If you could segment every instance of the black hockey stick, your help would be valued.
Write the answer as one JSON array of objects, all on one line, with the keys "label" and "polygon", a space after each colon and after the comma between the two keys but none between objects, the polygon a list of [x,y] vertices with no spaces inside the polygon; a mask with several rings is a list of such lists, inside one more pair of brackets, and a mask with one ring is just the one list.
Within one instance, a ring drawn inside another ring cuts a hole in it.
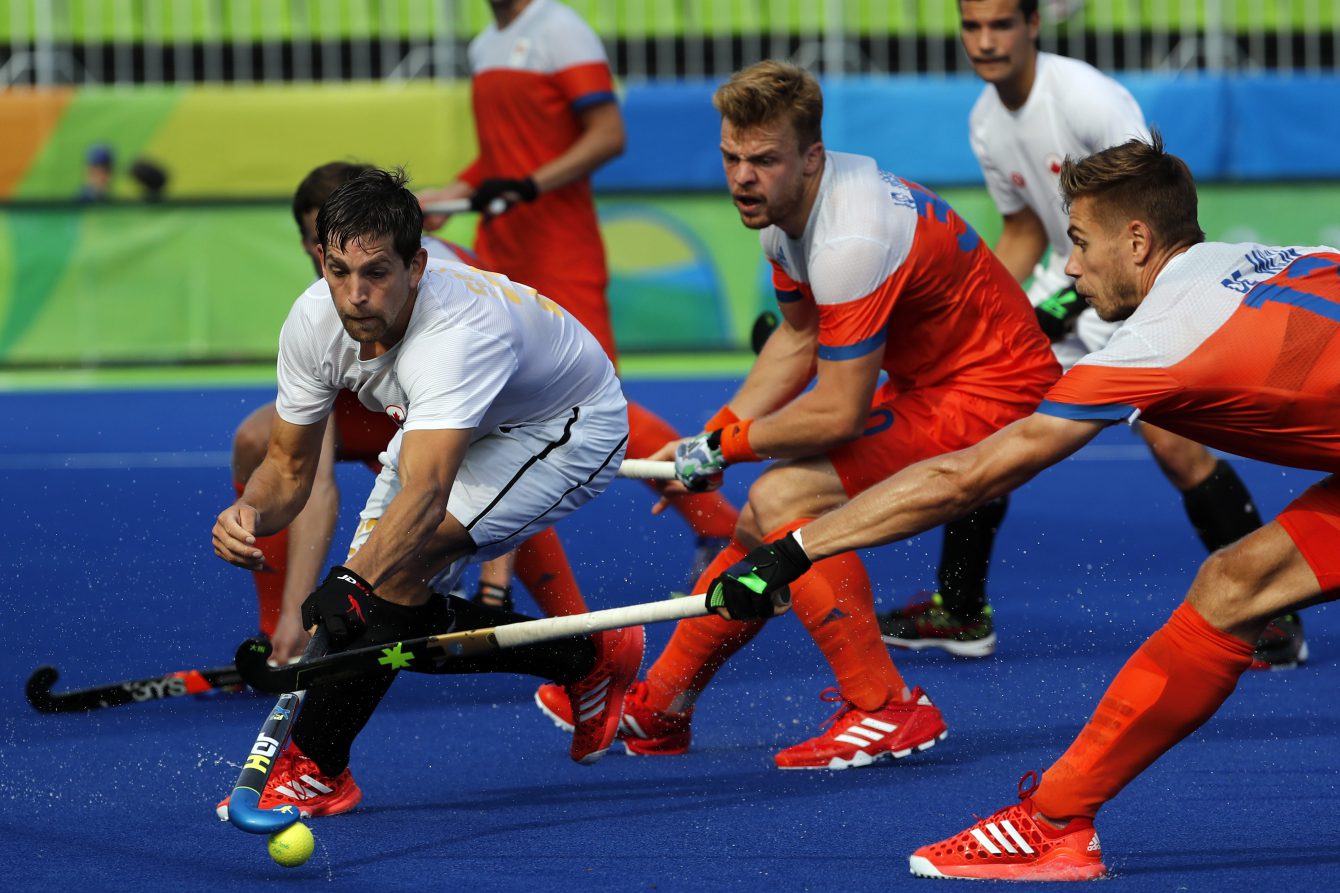
[{"label": "black hockey stick", "polygon": [[[275,758],[283,751],[304,699],[305,691],[283,693],[266,718],[253,744],[228,800],[228,820],[238,829],[255,834],[272,834],[290,826],[301,818],[299,811],[290,805],[274,809],[261,809],[258,804],[272,770]],[[304,662],[321,658],[326,653],[328,638],[325,627],[319,627],[308,644],[301,659]],[[266,642],[265,650],[268,656],[270,648]]]},{"label": "black hockey stick", "polygon": [[161,675],[54,693],[50,690],[59,677],[57,668],[44,665],[33,672],[26,683],[26,695],[29,702],[38,712],[49,713],[78,712],[216,691],[239,691],[245,686],[242,677],[233,665],[205,669],[177,671]]},{"label": "black hockey stick", "polygon": [[[429,671],[450,659],[491,653],[524,645],[635,625],[703,616],[708,613],[705,595],[694,595],[573,615],[554,617],[419,638],[341,652],[322,658],[281,667],[268,666],[269,643],[259,639],[247,640],[236,653],[236,667],[247,684],[261,691],[279,693],[333,683],[388,669]],[[774,596],[780,614],[790,607],[789,591],[785,590]]]}]

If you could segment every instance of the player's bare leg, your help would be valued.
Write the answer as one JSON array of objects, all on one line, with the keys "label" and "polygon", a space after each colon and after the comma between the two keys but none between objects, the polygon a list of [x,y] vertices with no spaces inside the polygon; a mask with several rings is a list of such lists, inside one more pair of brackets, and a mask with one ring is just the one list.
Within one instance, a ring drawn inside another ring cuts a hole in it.
[{"label": "player's bare leg", "polygon": [[[1211,552],[1229,545],[1261,526],[1261,518],[1247,488],[1227,461],[1218,459],[1202,445],[1152,425],[1140,424],[1139,429],[1161,470],[1181,494],[1187,515],[1203,544]],[[1299,613],[1289,612],[1272,619],[1256,644],[1253,669],[1291,669],[1306,661],[1308,650]]]}]

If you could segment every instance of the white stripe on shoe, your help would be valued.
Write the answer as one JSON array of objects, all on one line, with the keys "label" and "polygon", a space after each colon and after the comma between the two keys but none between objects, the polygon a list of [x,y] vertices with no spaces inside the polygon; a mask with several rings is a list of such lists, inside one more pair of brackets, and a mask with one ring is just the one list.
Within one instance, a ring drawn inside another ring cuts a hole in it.
[{"label": "white stripe on shoe", "polygon": [[1009,820],[1002,820],[1001,825],[1010,835],[1023,853],[1029,855],[1034,854],[1034,850],[1016,829]]}]

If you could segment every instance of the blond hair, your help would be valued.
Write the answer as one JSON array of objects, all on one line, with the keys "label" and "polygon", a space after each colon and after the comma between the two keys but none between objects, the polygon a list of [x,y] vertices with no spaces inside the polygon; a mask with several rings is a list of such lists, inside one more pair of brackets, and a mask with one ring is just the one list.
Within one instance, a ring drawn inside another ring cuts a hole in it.
[{"label": "blond hair", "polygon": [[783,117],[790,121],[797,135],[802,150],[822,140],[821,126],[823,111],[822,91],[815,77],[804,68],[780,61],[765,60],[736,73],[714,93],[713,104],[723,118],[737,128],[749,128],[767,124]]},{"label": "blond hair", "polygon": [[1078,160],[1067,157],[1062,166],[1059,184],[1067,209],[1080,198],[1092,198],[1095,203],[1095,214],[1109,223],[1115,222],[1119,225],[1138,219],[1149,225],[1156,239],[1164,245],[1193,244],[1204,241],[1205,235],[1198,223],[1198,199],[1193,175],[1183,160],[1165,151],[1161,134],[1155,128],[1148,141],[1134,139]]}]

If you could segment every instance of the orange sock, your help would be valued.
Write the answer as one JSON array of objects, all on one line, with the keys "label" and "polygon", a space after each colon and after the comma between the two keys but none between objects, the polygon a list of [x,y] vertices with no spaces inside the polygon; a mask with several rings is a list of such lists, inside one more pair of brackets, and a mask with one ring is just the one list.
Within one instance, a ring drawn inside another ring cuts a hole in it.
[{"label": "orange sock", "polygon": [[1045,772],[1033,802],[1038,810],[1051,819],[1092,818],[1101,806],[1164,753],[1208,720],[1233,691],[1239,678],[1251,663],[1253,646],[1213,628],[1188,603],[1181,604],[1166,623],[1137,650],[1113,680],[1088,723],[1064,755]]},{"label": "orange sock", "polygon": [[[869,579],[863,565],[853,552],[817,561],[807,573],[791,585],[793,610],[809,632],[833,670],[843,697],[865,712],[878,710],[891,700],[905,700],[907,688],[880,636]],[[766,538],[770,543],[813,519],[799,519],[771,533]]]},{"label": "orange sock", "polygon": [[[721,666],[763,628],[765,621],[742,622],[725,620],[715,615],[679,621],[669,642],[645,676],[648,687],[647,704],[654,710],[662,712],[682,712],[690,708]],[[710,563],[694,586],[694,592],[702,592],[717,575],[745,556],[746,550],[733,539],[728,546]]]},{"label": "orange sock", "polygon": [[[672,501],[672,506],[685,520],[699,537],[727,539],[733,536],[739,511],[717,492],[680,496]],[[671,425],[644,407],[630,401],[628,405],[630,435],[626,454],[628,458],[645,458],[670,441],[680,436]]]},{"label": "orange sock", "polygon": [[542,611],[549,616],[569,615],[587,612],[587,608],[561,542],[553,528],[548,528],[531,537],[518,548],[514,567],[514,571]]},{"label": "orange sock", "polygon": [[[273,635],[282,607],[286,573],[289,541],[287,528],[275,534],[257,538],[255,545],[263,554],[265,565],[263,569],[252,574],[257,593],[259,629],[266,636]],[[235,493],[240,497],[246,485],[234,481]]]}]

